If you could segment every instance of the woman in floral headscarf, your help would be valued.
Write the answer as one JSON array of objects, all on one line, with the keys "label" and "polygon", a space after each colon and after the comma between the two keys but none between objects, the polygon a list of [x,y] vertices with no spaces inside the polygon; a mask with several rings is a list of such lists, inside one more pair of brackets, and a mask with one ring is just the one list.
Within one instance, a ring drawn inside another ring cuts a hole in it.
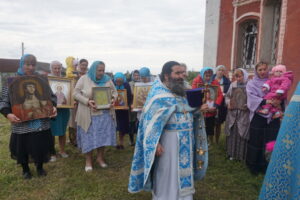
[{"label": "woman in floral headscarf", "polygon": [[113,101],[110,109],[101,109],[103,110],[96,109],[96,105],[94,100],[92,100],[92,88],[94,87],[101,86],[110,87],[110,91],[114,99],[116,99],[118,95],[117,91],[110,77],[105,74],[105,64],[101,61],[95,61],[91,66],[87,74],[82,76],[78,81],[75,87],[74,96],[75,100],[78,101],[78,108],[75,121],[77,122],[77,144],[79,148],[86,156],[85,172],[92,171],[92,151],[96,149],[97,151],[97,161],[99,165],[103,168],[107,167],[104,157],[104,146],[116,146],[116,136],[115,132],[116,128],[115,117],[115,112],[113,108]]},{"label": "woman in floral headscarf", "polygon": [[[12,158],[16,159],[18,164],[21,164],[23,169],[23,178],[28,179],[32,178],[29,166],[29,159],[33,160],[36,166],[38,176],[46,176],[46,173],[43,167],[43,164],[49,161],[52,141],[52,137],[50,129],[50,118],[44,118],[26,121],[22,122],[16,115],[12,113],[12,106],[10,103],[9,89],[6,85],[2,89],[2,99],[0,102],[0,112],[11,122],[12,132],[10,142],[10,149]],[[30,54],[26,54],[22,56],[17,74],[19,76],[33,76],[31,75],[39,76],[35,71],[35,67],[37,62],[35,56]],[[56,96],[51,92],[51,101],[53,105],[56,106]],[[56,109],[57,108],[53,107],[52,116],[50,117],[56,117]],[[51,90],[49,84],[44,87],[48,87],[50,92]]]}]

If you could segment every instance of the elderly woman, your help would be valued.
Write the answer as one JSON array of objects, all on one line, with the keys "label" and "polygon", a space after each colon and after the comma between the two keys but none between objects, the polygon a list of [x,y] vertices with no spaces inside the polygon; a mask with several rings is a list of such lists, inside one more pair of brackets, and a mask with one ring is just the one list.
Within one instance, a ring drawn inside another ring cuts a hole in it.
[{"label": "elderly woman", "polygon": [[[32,176],[29,166],[29,159],[32,159],[36,166],[38,176],[46,176],[46,172],[43,168],[43,163],[48,162],[50,157],[51,139],[52,137],[50,129],[50,119],[46,118],[31,120],[23,122],[14,114],[12,112],[12,105],[10,104],[9,89],[6,85],[2,89],[2,99],[0,103],[0,111],[11,123],[12,132],[10,142],[10,149],[12,158],[16,159],[18,164],[21,164],[23,169],[23,179],[30,179]],[[34,75],[38,75],[35,71],[35,67],[37,62],[35,55],[27,54],[22,56],[17,74],[19,76]],[[51,100],[53,105],[56,106],[56,96],[51,92]],[[56,116],[56,108],[53,106],[52,117]],[[46,85],[45,87],[49,87],[50,92],[51,91],[50,86]]]},{"label": "elderly woman", "polygon": [[87,75],[83,75],[78,81],[75,87],[74,97],[78,102],[78,108],[76,116],[77,128],[77,145],[86,156],[85,172],[92,171],[92,152],[95,148],[97,151],[97,158],[96,160],[102,169],[103,168],[107,167],[104,157],[104,150],[105,146],[116,146],[116,133],[115,112],[112,106],[113,102],[110,109],[104,109],[100,110],[96,109],[96,105],[94,100],[92,100],[92,88],[94,87],[101,86],[110,87],[110,91],[114,99],[116,99],[118,95],[117,91],[112,81],[109,76],[105,74],[105,64],[101,61],[94,61],[89,70]]},{"label": "elderly woman", "polygon": [[[230,85],[230,81],[225,75],[226,71],[226,67],[224,65],[220,65],[216,67],[216,74],[213,75],[213,80],[217,80],[219,83],[224,96],[225,96],[228,90]],[[225,101],[224,98],[221,104],[218,108],[218,113],[216,117],[215,130],[215,139],[217,144],[219,143],[219,139],[221,131],[221,126],[224,122],[226,118],[227,112],[227,108],[225,105]]]},{"label": "elderly woman", "polygon": [[[226,147],[227,155],[230,160],[245,160],[247,145],[248,134],[250,122],[249,117],[249,111],[247,107],[246,90],[245,90],[248,79],[248,74],[246,70],[241,68],[237,68],[234,72],[235,81],[232,82],[229,88],[225,98],[225,102],[228,108],[228,112],[226,118],[225,127],[226,143]],[[233,97],[238,98],[239,102],[234,102]]]},{"label": "elderly woman", "polygon": [[[124,137],[126,133],[129,133],[129,111],[128,109],[126,110],[116,110],[117,130],[119,133],[119,145],[117,145],[117,149],[124,149]],[[131,105],[132,101],[132,95],[130,85],[126,82],[126,78],[124,74],[120,72],[119,72],[115,74],[114,78],[114,82],[117,90],[124,90],[124,88],[127,92],[127,99],[128,105]]]},{"label": "elderly woman", "polygon": [[[67,158],[68,156],[65,151],[66,137],[66,130],[68,123],[70,115],[70,113],[69,109],[63,108],[58,108],[57,111],[57,115],[55,119],[51,121],[51,130],[53,137],[58,136],[59,142],[59,155],[64,158]],[[61,77],[62,65],[59,61],[54,61],[50,63],[51,73],[50,76]],[[50,161],[56,161],[55,150],[54,151]],[[59,98],[56,93],[57,99]],[[53,145],[55,143],[55,139],[54,141]],[[58,86],[56,87],[60,87],[62,86]],[[58,105],[59,103],[59,99],[58,101]]]},{"label": "elderly woman", "polygon": [[272,119],[272,114],[264,115],[256,112],[264,105],[270,103],[276,107],[281,104],[281,100],[264,100],[263,98],[265,94],[262,90],[263,85],[268,79],[268,64],[261,62],[255,66],[255,77],[247,83],[246,89],[247,95],[247,105],[250,111],[249,117],[250,121],[249,140],[247,146],[246,163],[252,174],[256,175],[259,173],[265,173],[268,163],[266,160],[264,152],[265,152],[265,145],[270,141],[276,140],[277,134],[279,130],[280,126],[280,118]]}]

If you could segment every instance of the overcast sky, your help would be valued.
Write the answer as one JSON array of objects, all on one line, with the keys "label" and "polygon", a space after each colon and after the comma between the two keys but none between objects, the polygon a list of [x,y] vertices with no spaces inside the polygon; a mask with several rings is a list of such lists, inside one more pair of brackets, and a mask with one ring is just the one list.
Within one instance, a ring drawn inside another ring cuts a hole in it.
[{"label": "overcast sky", "polygon": [[186,63],[189,69],[199,70],[202,64],[205,14],[205,0],[98,0],[22,0],[2,0],[0,4],[0,58],[21,58],[21,42],[25,43],[25,53],[33,53],[39,61],[48,62],[59,60],[65,67],[65,57],[70,56],[87,59],[91,62],[100,59],[106,63],[106,70],[114,72],[138,69],[144,66],[149,67],[154,75],[159,73],[163,64],[167,61],[172,60]]}]

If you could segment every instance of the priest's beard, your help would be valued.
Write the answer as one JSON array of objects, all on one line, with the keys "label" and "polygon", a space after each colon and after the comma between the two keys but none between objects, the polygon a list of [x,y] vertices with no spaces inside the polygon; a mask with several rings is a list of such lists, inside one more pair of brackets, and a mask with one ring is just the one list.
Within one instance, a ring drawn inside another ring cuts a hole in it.
[{"label": "priest's beard", "polygon": [[172,93],[174,93],[179,96],[184,96],[186,95],[185,90],[184,83],[184,79],[180,78],[176,79],[177,78],[171,78],[169,75],[168,79],[168,83],[167,85],[169,89],[170,89]]}]

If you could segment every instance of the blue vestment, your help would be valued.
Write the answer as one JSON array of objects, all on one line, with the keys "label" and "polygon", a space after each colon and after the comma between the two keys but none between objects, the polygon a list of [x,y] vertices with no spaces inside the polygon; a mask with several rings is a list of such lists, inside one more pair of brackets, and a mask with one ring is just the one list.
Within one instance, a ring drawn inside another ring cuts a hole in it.
[{"label": "blue vestment", "polygon": [[264,200],[273,200],[277,199],[284,200],[296,200],[300,199],[300,140],[300,82],[299,82],[295,92],[291,99],[289,104],[285,112],[283,120],[281,126],[271,158],[260,194],[259,199]]},{"label": "blue vestment", "polygon": [[191,119],[190,123],[180,123],[180,119],[176,122],[169,122],[173,114],[177,115],[181,117],[187,116],[192,119],[193,118],[193,113],[194,109],[189,106],[186,98],[175,96],[158,78],[154,83],[149,93],[141,115],[132,164],[128,188],[129,192],[138,192],[142,190],[150,190],[153,188],[152,183],[151,172],[155,158],[155,152],[161,136],[165,130],[177,130],[178,144],[179,144],[178,151],[179,158],[178,161],[178,169],[179,193],[185,193],[194,189],[194,179],[200,179],[204,177],[207,167],[208,160],[207,143],[205,129],[203,119],[200,114],[194,116],[194,123]]}]

